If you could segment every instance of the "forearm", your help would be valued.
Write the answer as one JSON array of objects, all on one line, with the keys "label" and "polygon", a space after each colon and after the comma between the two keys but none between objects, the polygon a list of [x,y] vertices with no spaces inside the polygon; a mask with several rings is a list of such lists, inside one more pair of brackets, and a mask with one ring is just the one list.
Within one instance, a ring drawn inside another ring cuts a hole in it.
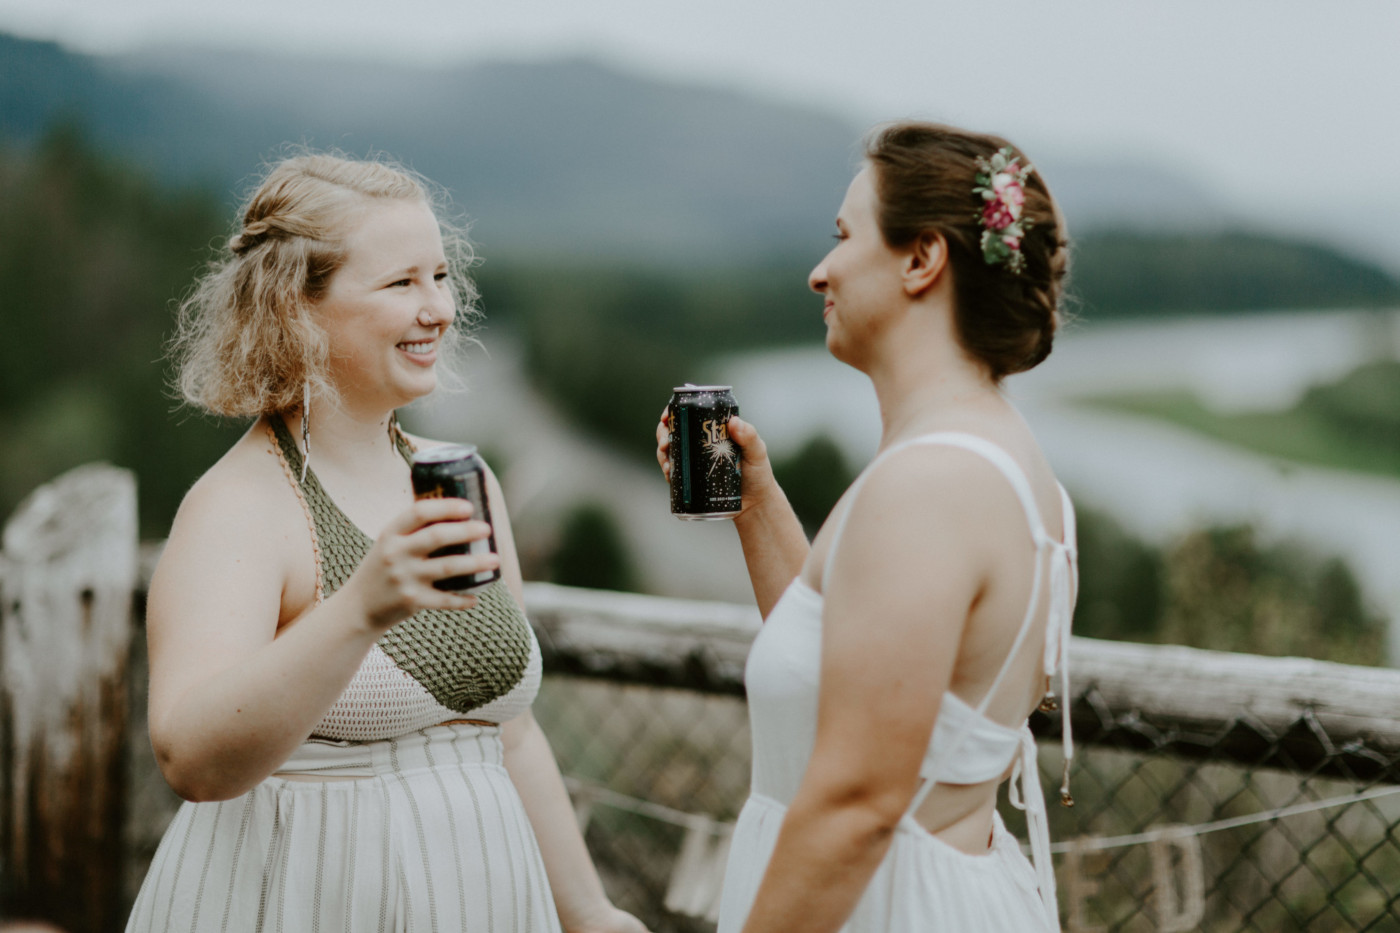
[{"label": "forearm", "polygon": [[162,702],[164,712],[151,722],[151,736],[161,768],[174,790],[189,799],[227,799],[243,793],[275,771],[307,737],[354,676],[378,636],[338,593],[259,650]]},{"label": "forearm", "polygon": [[514,722],[507,726],[513,733],[506,742],[505,764],[524,806],[525,811],[537,838],[562,926],[567,931],[589,928],[604,914],[612,909],[578,827],[573,807],[546,737],[532,717],[523,722]]},{"label": "forearm", "polygon": [[805,933],[825,933],[839,930],[852,913],[888,849],[893,835],[893,825],[876,811],[857,802],[841,805],[803,802],[800,796],[788,810],[772,857],[743,930],[747,933],[775,933],[801,929]]},{"label": "forearm", "polygon": [[765,618],[789,584],[800,572],[810,550],[810,545],[800,523],[781,488],[774,481],[766,484],[761,497],[746,506],[734,523],[739,536],[758,607]]}]

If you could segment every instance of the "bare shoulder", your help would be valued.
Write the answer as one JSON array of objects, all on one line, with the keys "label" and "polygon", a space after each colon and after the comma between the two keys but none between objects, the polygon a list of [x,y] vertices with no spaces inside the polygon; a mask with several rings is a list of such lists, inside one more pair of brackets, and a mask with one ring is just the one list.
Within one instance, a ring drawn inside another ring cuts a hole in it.
[{"label": "bare shoulder", "polygon": [[[920,444],[894,455],[868,478],[871,499],[902,496],[920,515],[937,514],[971,520],[976,527],[991,530],[992,520],[1002,516],[1017,533],[1026,527],[1027,517],[1020,490],[1024,488],[1032,496],[1029,504],[1052,530],[1059,527],[1062,519],[1058,480],[1032,437],[1011,435],[991,444],[1009,459],[1012,467],[1009,472],[1000,458],[994,459],[977,450],[954,444]],[[1028,487],[1020,485],[1023,477]]]},{"label": "bare shoulder", "polygon": [[306,546],[309,536],[306,520],[287,472],[260,424],[255,424],[225,455],[205,472],[186,494],[176,514],[161,565],[178,564],[183,571],[198,573],[197,566],[214,559],[213,567],[226,568],[235,565],[256,568],[262,574],[275,569],[279,589],[294,548]]},{"label": "bare shoulder", "polygon": [[297,505],[296,494],[281,458],[260,426],[255,424],[224,456],[207,470],[186,494],[176,518],[176,523],[202,524],[209,519],[240,526],[270,527],[287,514],[287,505]]},{"label": "bare shoulder", "polygon": [[[941,565],[980,575],[988,571],[1007,537],[1024,535],[1025,519],[1021,504],[1000,471],[976,452],[950,445],[919,445],[891,455],[864,478],[856,495],[838,507],[849,510],[838,547],[841,564],[868,574],[874,566],[901,573],[906,564],[925,565],[936,556]],[[819,566],[823,566],[836,529],[824,529],[817,543]]]},{"label": "bare shoulder", "polygon": [[989,502],[1006,497],[1007,483],[1001,472],[982,456],[965,448],[948,445],[920,445],[894,454],[869,475],[860,496],[863,507],[872,507],[916,521],[934,516],[953,518],[984,513]]}]

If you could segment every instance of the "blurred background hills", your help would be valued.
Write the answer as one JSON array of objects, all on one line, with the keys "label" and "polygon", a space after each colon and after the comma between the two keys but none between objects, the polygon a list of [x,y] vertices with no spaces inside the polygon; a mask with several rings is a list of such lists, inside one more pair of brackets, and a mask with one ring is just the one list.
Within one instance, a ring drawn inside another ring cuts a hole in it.
[{"label": "blurred background hills", "polygon": [[[874,417],[864,386],[821,354],[820,303],[805,289],[806,273],[822,254],[866,127],[831,112],[730,89],[649,76],[591,56],[417,67],[176,46],[112,55],[79,54],[54,43],[0,34],[0,426],[0,516],[38,483],[86,460],[110,459],[139,473],[144,536],[163,536],[184,489],[242,429],[178,409],[163,387],[171,307],[231,229],[233,210],[263,162],[297,144],[393,156],[447,188],[478,242],[487,349],[467,375],[471,393],[408,415],[424,430],[478,441],[506,478],[529,577],[740,601],[748,595],[727,528],[678,529],[668,516],[647,439],[674,383],[732,381],[748,414],[767,423],[788,489],[813,527],[870,450],[870,439],[843,426]],[[1049,152],[1038,157],[1076,236],[1071,307],[1077,319],[1043,373],[1013,384],[1069,485],[1093,516],[1085,541],[1105,555],[1086,580],[1086,633],[1201,642],[1220,632],[1243,633],[1225,646],[1379,660],[1382,623],[1400,616],[1400,593],[1363,554],[1383,531],[1342,533],[1368,514],[1378,527],[1400,513],[1400,455],[1397,273],[1330,241],[1283,234],[1230,207],[1192,177],[1146,161]],[[1212,602],[1180,567],[1231,560],[1322,613],[1288,623],[1296,637],[1258,636],[1248,599],[1230,623],[1172,608]],[[1208,438],[1239,459],[1201,479],[1224,494],[1173,491],[1152,521],[1142,518],[1143,482],[1162,484],[1126,449],[1188,452]],[[1389,484],[1353,495],[1364,506],[1282,518],[1275,502],[1328,498],[1354,474]],[[1307,571],[1289,540],[1298,535],[1321,553]],[[1225,477],[1274,498],[1230,494]],[[1341,649],[1319,636],[1338,619]],[[1317,494],[1298,483],[1328,469]],[[1228,357],[1220,367],[1199,358],[1214,348]]]},{"label": "blurred background hills", "polygon": [[[234,204],[263,162],[296,142],[358,154],[388,152],[449,189],[489,259],[526,254],[679,266],[812,258],[821,248],[858,157],[863,126],[831,113],[734,91],[643,76],[597,60],[495,61],[450,68],[416,68],[358,61],[314,60],[231,50],[172,47],[108,56],[77,55],[54,43],[0,35],[0,126],[9,145],[31,146],[57,123],[79,128],[102,154],[119,158],[164,185],[197,185]],[[1221,260],[1235,276],[1262,290],[1278,270],[1304,260],[1310,273],[1270,294],[1176,296],[1156,281],[1148,288],[1160,309],[1309,306],[1317,299],[1300,285],[1330,275],[1327,293],[1342,303],[1392,301],[1398,293],[1396,280],[1323,245],[1246,233],[1261,225],[1231,211],[1194,179],[1155,165],[1121,159],[1084,161],[1042,153],[1040,163],[1083,242],[1085,264],[1098,265],[1097,236],[1105,231],[1133,231],[1101,264],[1120,269],[1147,260],[1163,237],[1178,251],[1166,261],[1201,269],[1212,245],[1248,243]],[[1134,297],[1090,289],[1085,299],[1119,310],[1141,307]]]}]

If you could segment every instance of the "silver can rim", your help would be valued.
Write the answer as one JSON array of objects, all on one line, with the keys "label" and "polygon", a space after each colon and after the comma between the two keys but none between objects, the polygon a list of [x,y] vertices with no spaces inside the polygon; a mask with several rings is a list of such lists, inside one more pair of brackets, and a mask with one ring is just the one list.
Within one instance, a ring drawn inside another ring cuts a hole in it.
[{"label": "silver can rim", "polygon": [[450,462],[472,458],[477,455],[477,446],[468,444],[444,444],[413,452],[412,461],[414,465],[423,464],[434,464]]},{"label": "silver can rim", "polygon": [[715,385],[699,386],[692,384],[688,384],[672,388],[674,392],[678,394],[692,393],[715,393],[732,391],[733,386],[727,385]]}]

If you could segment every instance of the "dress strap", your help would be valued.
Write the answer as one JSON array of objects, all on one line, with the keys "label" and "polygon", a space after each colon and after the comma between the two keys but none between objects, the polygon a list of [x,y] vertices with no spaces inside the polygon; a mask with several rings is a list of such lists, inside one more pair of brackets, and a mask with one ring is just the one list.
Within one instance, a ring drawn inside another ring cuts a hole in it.
[{"label": "dress strap", "polygon": [[318,497],[322,492],[314,473],[308,475],[305,462],[280,412],[268,416],[267,429],[272,445],[271,453],[277,456],[285,476],[297,497],[306,520],[312,544],[315,578],[315,602],[318,606],[326,597],[326,583],[325,564],[317,520],[307,496]]},{"label": "dress strap", "polygon": [[1021,732],[1021,748],[1014,762],[1008,788],[1008,797],[1010,804],[1025,813],[1032,860],[1040,896],[1048,918],[1049,929],[1060,931],[1055,880],[1051,856],[1048,823],[1043,791],[1040,785],[1036,744],[1028,725],[1023,725]]},{"label": "dress strap", "polygon": [[1060,791],[1062,805],[1073,806],[1073,799],[1070,790],[1070,774],[1074,751],[1071,723],[1069,653],[1073,612],[1078,592],[1077,529],[1075,510],[1066,490],[1060,485],[1062,505],[1064,540],[1051,555],[1050,574],[1050,600],[1043,667],[1048,682],[1058,667],[1060,674],[1060,700],[1057,705],[1049,693],[1041,707],[1051,709],[1058,705],[1060,709],[1062,730],[1063,773]]}]

